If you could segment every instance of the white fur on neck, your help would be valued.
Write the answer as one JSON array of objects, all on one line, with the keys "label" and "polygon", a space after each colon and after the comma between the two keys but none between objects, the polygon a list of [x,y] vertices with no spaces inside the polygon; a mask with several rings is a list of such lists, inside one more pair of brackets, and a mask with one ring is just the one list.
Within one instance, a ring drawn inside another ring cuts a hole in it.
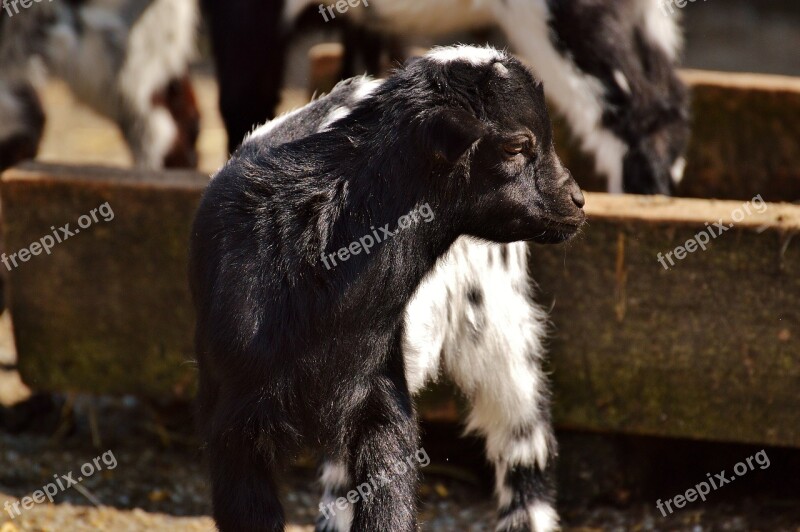
[{"label": "white fur on neck", "polygon": [[383,84],[383,80],[379,79],[374,79],[365,76],[360,79],[359,83],[359,87],[354,94],[354,98],[358,101],[365,99],[371,95],[378,88]]},{"label": "white fur on neck", "polygon": [[243,142],[244,143],[254,140],[269,134],[274,129],[286,120],[296,114],[302,111],[303,107],[299,108],[283,114],[254,129],[251,133],[246,136]]}]

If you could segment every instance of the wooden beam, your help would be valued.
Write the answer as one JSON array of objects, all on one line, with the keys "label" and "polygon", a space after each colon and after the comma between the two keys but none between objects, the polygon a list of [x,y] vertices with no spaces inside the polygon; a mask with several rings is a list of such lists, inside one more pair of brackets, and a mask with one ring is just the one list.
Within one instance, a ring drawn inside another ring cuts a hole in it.
[{"label": "wooden beam", "polygon": [[[532,273],[539,286],[539,301],[552,308],[553,331],[550,348],[555,388],[555,417],[562,426],[605,431],[800,446],[800,206],[764,204],[765,211],[739,220],[743,202],[610,196],[587,194],[588,226],[574,242],[561,247],[532,246]],[[706,244],[665,270],[659,259],[712,226],[720,222],[729,229]]]},{"label": "wooden beam", "polygon": [[30,164],[4,173],[0,190],[6,255],[18,252],[67,223],[74,232],[79,218],[107,201],[114,213],[113,221],[96,223],[52,248],[51,255],[40,254],[8,272],[10,303],[19,358],[19,368],[25,382],[35,389],[116,394],[131,393],[153,398],[191,397],[195,371],[192,364],[192,312],[187,283],[187,247],[191,220],[208,177],[190,172],[151,173],[111,169]]}]

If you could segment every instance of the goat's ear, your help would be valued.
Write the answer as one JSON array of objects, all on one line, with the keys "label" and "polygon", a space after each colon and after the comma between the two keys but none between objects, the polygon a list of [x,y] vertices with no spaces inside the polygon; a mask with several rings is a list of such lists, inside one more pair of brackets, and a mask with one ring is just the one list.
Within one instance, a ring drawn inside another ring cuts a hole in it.
[{"label": "goat's ear", "polygon": [[422,145],[432,154],[454,164],[463,156],[465,152],[487,132],[486,125],[466,110],[445,108],[435,111],[423,121],[420,133]]}]

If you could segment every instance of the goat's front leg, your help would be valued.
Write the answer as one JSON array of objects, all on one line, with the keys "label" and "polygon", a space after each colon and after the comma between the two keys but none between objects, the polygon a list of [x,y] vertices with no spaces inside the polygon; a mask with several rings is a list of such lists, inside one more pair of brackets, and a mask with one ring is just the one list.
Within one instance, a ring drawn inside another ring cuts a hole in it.
[{"label": "goat's front leg", "polygon": [[256,440],[248,440],[243,431],[238,433],[231,429],[230,435],[213,437],[208,445],[208,454],[212,484],[213,515],[220,532],[276,532],[283,531],[285,527],[284,512],[278,496],[278,489],[274,479],[276,467],[257,448]]},{"label": "goat's front leg", "polygon": [[419,441],[417,419],[403,373],[400,349],[398,340],[394,360],[401,360],[393,368],[369,381],[369,389],[351,425],[356,431],[351,440],[348,470],[352,472],[353,485],[350,489],[355,490],[358,495],[354,504],[352,530],[356,532],[380,531],[409,532],[417,530],[416,499],[418,480],[417,463],[415,457]]}]

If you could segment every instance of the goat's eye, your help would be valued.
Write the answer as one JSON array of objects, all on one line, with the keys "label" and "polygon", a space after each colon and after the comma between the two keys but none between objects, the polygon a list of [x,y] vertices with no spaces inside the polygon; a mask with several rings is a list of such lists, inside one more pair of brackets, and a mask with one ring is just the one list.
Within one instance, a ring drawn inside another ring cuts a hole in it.
[{"label": "goat's eye", "polygon": [[510,157],[516,156],[524,151],[525,145],[523,144],[518,144],[507,144],[503,146],[504,152]]}]

